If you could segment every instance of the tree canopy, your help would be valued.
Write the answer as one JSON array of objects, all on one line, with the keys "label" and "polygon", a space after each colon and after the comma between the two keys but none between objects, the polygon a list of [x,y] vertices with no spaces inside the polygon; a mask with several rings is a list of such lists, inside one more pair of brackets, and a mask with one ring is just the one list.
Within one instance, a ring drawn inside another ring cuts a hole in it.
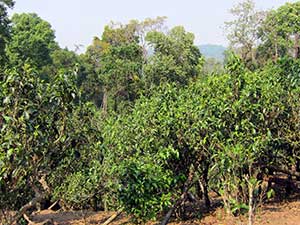
[{"label": "tree canopy", "polygon": [[33,13],[29,14],[22,13],[24,14],[15,14],[12,18],[12,23],[11,40],[8,45],[6,51],[10,61],[13,65],[17,65],[21,67],[26,63],[38,69],[40,69],[44,66],[51,64],[51,53],[59,47],[55,41],[55,34],[50,24],[42,19],[36,14]]},{"label": "tree canopy", "polygon": [[4,50],[5,50],[5,47],[9,39],[10,35],[10,21],[8,17],[7,10],[7,8],[12,8],[14,5],[14,1],[10,0],[1,0],[0,3],[0,66],[4,66],[5,61],[6,63],[6,58]]}]

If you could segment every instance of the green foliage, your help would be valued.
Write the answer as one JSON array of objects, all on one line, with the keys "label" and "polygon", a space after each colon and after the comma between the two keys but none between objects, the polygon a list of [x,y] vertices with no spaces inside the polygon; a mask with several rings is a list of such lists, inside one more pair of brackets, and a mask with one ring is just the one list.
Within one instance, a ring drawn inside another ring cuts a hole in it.
[{"label": "green foliage", "polygon": [[119,196],[119,200],[127,213],[134,216],[135,222],[144,222],[148,220],[155,219],[158,213],[165,209],[167,207],[171,205],[171,193],[167,193],[172,189],[172,176],[160,166],[156,164],[150,162],[146,162],[142,160],[135,159],[134,161],[126,160],[122,163],[120,171],[120,187],[118,195]]},{"label": "green foliage", "polygon": [[[49,163],[47,157],[53,154],[58,153],[56,143],[60,141],[62,129],[65,113],[71,109],[67,104],[73,100],[76,93],[66,82],[63,77],[58,78],[56,83],[48,86],[36,76],[35,71],[31,69],[27,64],[23,69],[23,73],[16,71],[12,71],[5,74],[1,83],[1,102],[3,102],[1,109],[2,122],[1,127],[1,185],[4,189],[4,193],[19,187],[19,185],[25,186],[32,182],[30,178],[35,178],[41,170],[43,171],[45,166]],[[20,203],[26,199],[19,201]]]},{"label": "green foliage", "polygon": [[64,135],[61,142],[60,154],[52,167],[52,171],[49,177],[49,184],[53,190],[53,199],[60,199],[66,207],[78,208],[77,209],[86,207],[90,205],[95,209],[103,208],[102,196],[105,191],[103,188],[103,171],[102,164],[104,157],[101,145],[102,145],[99,127],[100,127],[100,122],[95,119],[99,116],[96,110],[92,104],[88,103],[86,104],[80,104],[75,107],[73,112],[67,115],[64,131]]},{"label": "green foliage", "polygon": [[8,17],[7,10],[7,8],[12,8],[14,5],[14,1],[10,0],[1,0],[0,3],[0,69],[4,66],[7,61],[7,59],[4,51],[7,43],[8,43],[10,36],[10,21]]},{"label": "green foliage", "polygon": [[[126,25],[116,25],[106,26],[106,27],[101,40],[98,38],[94,38],[93,44],[88,49],[86,53],[86,60],[93,68],[92,74],[94,74],[88,78],[95,81],[102,86],[101,90],[96,90],[102,98],[101,104],[104,111],[111,110],[116,112],[120,111],[124,108],[122,104],[129,104],[137,98],[138,90],[140,85],[141,71],[143,59],[143,53],[142,48],[139,44],[135,28],[130,24]],[[88,86],[95,89],[90,85]]]},{"label": "green foliage", "polygon": [[165,82],[174,82],[180,85],[186,85],[190,78],[195,78],[200,73],[198,65],[201,64],[200,59],[201,55],[199,50],[194,44],[194,35],[191,33],[185,31],[183,27],[175,27],[166,34],[157,31],[149,32],[146,37],[146,39],[154,50],[154,55],[150,58],[148,63],[145,68],[145,79],[146,87],[151,87],[151,85],[158,85]]},{"label": "green foliage", "polygon": [[[0,192],[1,208],[12,210],[19,208],[33,197],[43,192],[49,200],[58,200],[66,208],[122,209],[133,218],[137,224],[155,219],[169,208],[187,197],[187,191],[202,189],[206,206],[209,207],[208,191],[212,189],[220,192],[225,208],[234,215],[248,211],[251,215],[263,199],[273,197],[274,191],[266,189],[263,179],[273,168],[294,167],[300,172],[299,136],[300,124],[299,102],[300,96],[300,60],[285,57],[295,46],[298,32],[297,15],[298,3],[288,4],[269,14],[264,25],[270,28],[269,21],[280,21],[271,29],[260,30],[267,33],[261,49],[265,50],[277,43],[281,52],[274,62],[264,62],[259,70],[255,70],[257,32],[256,28],[263,15],[255,10],[251,0],[239,5],[231,11],[239,18],[228,25],[239,35],[231,40],[233,45],[238,45],[242,58],[228,51],[224,67],[214,62],[205,62],[194,42],[194,35],[177,26],[167,32],[160,31],[165,18],[147,19],[141,22],[133,21],[125,25],[113,24],[106,27],[101,38],[95,38],[85,54],[79,55],[67,49],[60,49],[54,41],[54,33],[50,25],[35,14],[14,15],[11,38],[9,43],[9,23],[5,8],[14,6],[11,1],[0,1],[1,46],[5,46],[10,65],[0,71]],[[147,55],[147,46],[153,49],[153,55]],[[260,51],[261,55],[274,53]],[[281,37],[287,42],[279,43]]]},{"label": "green foliage", "polygon": [[[284,143],[283,130],[284,125],[289,123],[289,109],[291,104],[288,100],[286,88],[292,88],[283,82],[280,70],[273,65],[268,67],[261,71],[252,72],[247,69],[240,58],[232,55],[227,58],[226,74],[216,74],[200,78],[186,88],[180,88],[175,85],[167,85],[159,87],[150,98],[143,97],[139,99],[129,114],[115,117],[108,123],[104,133],[105,146],[109,149],[109,160],[111,165],[118,165],[113,168],[110,174],[118,185],[114,188],[121,188],[122,198],[121,205],[128,212],[141,219],[150,218],[164,209],[155,208],[156,202],[160,201],[161,195],[147,192],[145,188],[146,183],[155,183],[166,177],[168,182],[160,184],[164,189],[157,192],[171,197],[171,203],[179,195],[191,172],[196,172],[201,179],[207,176],[206,168],[208,168],[208,179],[211,187],[220,191],[225,205],[232,213],[237,214],[256,207],[266,190],[261,180],[267,173],[266,167],[285,161],[291,163],[289,153],[280,145],[275,147],[274,142]],[[154,167],[158,172],[153,175],[148,174],[148,167]],[[150,201],[153,205],[153,210],[148,207]],[[143,214],[146,205],[148,209],[147,214]],[[166,184],[172,184],[172,189],[169,188]]]},{"label": "green foliage", "polygon": [[[102,166],[98,159],[91,161],[86,160],[86,164],[83,165],[82,162],[77,168],[70,162],[64,162],[67,163],[56,170],[52,175],[51,181],[55,183],[55,188],[53,192],[53,200],[60,200],[62,204],[66,207],[75,209],[79,209],[91,207],[95,210],[104,208],[102,196],[105,191],[103,188]],[[98,155],[94,153],[84,157],[91,158]],[[61,173],[67,169],[69,170],[67,176],[65,173],[62,177]],[[60,178],[61,183],[57,182],[56,178]],[[67,165],[72,168],[73,169],[68,168]],[[73,156],[68,156],[71,158]]]},{"label": "green foliage", "polygon": [[77,69],[76,67],[80,62],[79,58],[74,51],[70,51],[66,48],[64,49],[60,49],[54,50],[51,54],[52,63],[51,64],[51,70],[50,74],[56,74],[69,73]]},{"label": "green foliage", "polygon": [[299,22],[299,13],[300,5],[298,1],[294,3],[287,3],[275,10],[272,10],[268,12],[266,17],[260,27],[260,31],[258,34],[261,42],[258,48],[258,58],[261,62],[260,63],[264,65],[270,58],[274,61],[278,60],[281,57],[292,56],[295,58],[299,58]]},{"label": "green foliage", "polygon": [[183,108],[179,108],[176,101],[177,89],[171,86],[167,86],[150,99],[144,98],[140,99],[131,113],[120,117],[115,122],[111,121],[105,130],[104,135],[105,145],[109,148],[108,152],[110,161],[109,165],[115,165],[110,174],[118,184],[118,191],[121,201],[121,205],[128,213],[132,213],[139,219],[149,219],[154,217],[166,207],[169,205],[172,199],[176,198],[188,176],[193,159],[192,154],[184,143],[184,128],[180,129],[180,126],[185,122],[180,122]]},{"label": "green foliage", "polygon": [[107,50],[105,51],[100,59],[101,67],[101,79],[105,87],[107,92],[112,96],[113,102],[113,108],[115,112],[118,112],[119,105],[121,100],[132,101],[136,99],[138,83],[141,77],[141,72],[140,74],[143,59],[142,58],[142,50],[137,41],[137,39],[134,33],[130,34],[128,38],[127,35],[126,28],[115,28],[117,29],[110,28],[106,28],[102,38],[104,42],[108,45]]},{"label": "green foliage", "polygon": [[298,105],[299,97],[299,83],[300,85],[299,72],[300,68],[299,59],[287,58],[281,58],[276,65],[271,67],[270,70],[275,71],[278,75],[279,79],[278,81],[286,91],[283,101],[286,111],[285,120],[281,121],[281,123],[277,125],[281,127],[280,132],[278,135],[278,140],[277,145],[282,149],[279,152],[276,163],[278,165],[283,164],[291,166],[296,164],[296,167],[299,172],[299,124],[299,109]]},{"label": "green foliage", "polygon": [[94,103],[99,109],[102,105],[103,97],[103,83],[100,77],[100,65],[99,60],[101,53],[101,51],[97,49],[96,45],[99,40],[96,37],[92,45],[88,47],[86,53],[79,56],[80,65],[79,70],[77,83],[82,93],[82,100],[86,101],[90,101]]},{"label": "green foliage", "polygon": [[[99,171],[95,165],[100,166],[99,146],[100,142],[97,131],[97,126],[93,120],[95,114],[90,105],[83,105],[78,101],[79,93],[76,87],[74,74],[58,75],[50,83],[46,83],[39,78],[33,69],[26,65],[22,73],[15,71],[7,72],[1,83],[1,93],[0,100],[4,105],[0,108],[1,122],[1,133],[0,138],[1,142],[0,161],[0,187],[2,191],[1,202],[10,201],[10,207],[19,207],[27,201],[36,185],[43,192],[53,192],[54,196],[70,182],[70,177],[76,177],[76,173],[81,172],[88,177],[92,174],[97,174],[90,182],[98,183],[100,174],[94,172]],[[59,198],[71,202],[78,203],[78,199],[73,196],[74,200],[68,197],[72,191],[65,187],[63,195]],[[86,172],[88,165],[93,165],[94,171]],[[40,186],[42,177],[49,187]],[[86,188],[81,191],[77,190],[78,195],[84,195]],[[29,193],[28,197],[23,198],[25,193]],[[94,193],[98,190],[94,184]],[[81,197],[86,201],[86,196]],[[89,188],[89,194],[93,195]],[[91,158],[96,159],[91,162]]]},{"label": "green foliage", "polygon": [[57,44],[54,39],[55,39],[55,35],[49,23],[43,20],[36,14],[24,14],[14,14],[12,18],[12,23],[11,40],[8,45],[6,51],[10,61],[11,65],[22,67],[25,63],[29,64],[33,67],[40,70],[44,66],[51,64],[51,54],[54,50],[58,48]]}]

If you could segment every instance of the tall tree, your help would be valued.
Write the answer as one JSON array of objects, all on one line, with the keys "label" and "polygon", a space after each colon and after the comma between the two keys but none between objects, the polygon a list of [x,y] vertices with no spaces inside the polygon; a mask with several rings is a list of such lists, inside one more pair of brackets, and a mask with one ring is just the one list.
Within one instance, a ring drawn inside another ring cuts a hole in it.
[{"label": "tall tree", "polygon": [[225,23],[225,30],[227,33],[227,37],[230,43],[231,48],[238,54],[240,55],[242,59],[252,64],[256,64],[256,49],[258,45],[258,36],[257,31],[265,17],[265,12],[261,11],[257,11],[255,8],[255,3],[251,0],[246,0],[238,4],[231,9],[230,10],[231,14],[236,18],[233,20]]},{"label": "tall tree", "polygon": [[275,59],[276,59],[285,55],[291,55],[295,58],[300,58],[300,48],[299,44],[300,32],[300,2],[296,2],[294,3],[287,3],[276,10],[272,10],[268,13],[266,18],[264,22],[261,27],[261,38],[264,43],[260,47],[266,49],[266,54],[271,55]]},{"label": "tall tree", "polygon": [[194,46],[194,36],[192,33],[186,32],[183,27],[178,26],[173,28],[167,33],[159,32],[157,31],[149,32],[146,38],[149,44],[154,50],[154,54],[149,58],[148,63],[145,69],[145,78],[146,86],[157,85],[164,81],[171,82],[175,82],[181,85],[186,85],[189,79],[197,76],[199,72],[199,67],[201,64],[201,54],[198,47]]},{"label": "tall tree", "polygon": [[5,52],[5,47],[8,41],[10,34],[10,21],[8,17],[7,10],[7,8],[12,8],[14,5],[14,1],[10,0],[0,0],[0,66],[4,65],[5,59],[6,59]]},{"label": "tall tree", "polygon": [[66,48],[64,49],[60,49],[60,48],[51,52],[50,56],[51,58],[51,64],[48,65],[44,67],[43,66],[42,73],[49,77],[52,75],[54,75],[62,73],[68,73],[72,72],[78,68],[80,63],[79,62],[79,57],[75,52],[71,51]]},{"label": "tall tree", "polygon": [[[107,105],[114,105],[114,109],[118,108],[117,105],[121,102],[126,104],[131,102],[137,98],[137,92],[141,89],[142,79],[141,79],[144,73],[144,68],[148,59],[150,49],[146,37],[149,32],[158,31],[163,30],[164,26],[165,17],[158,17],[154,19],[147,18],[143,21],[131,20],[128,24],[114,23],[113,22],[107,26],[101,38],[95,37],[92,43],[88,48],[83,57],[88,74],[82,81],[84,92],[87,98],[94,101],[97,105],[101,104],[105,112],[107,109]],[[114,104],[109,104],[108,102],[112,102]]]},{"label": "tall tree", "polygon": [[121,101],[129,103],[136,99],[137,92],[137,88],[141,75],[143,59],[143,52],[141,47],[139,44],[139,40],[134,26],[126,25],[118,25],[116,26],[107,26],[102,36],[103,43],[107,45],[107,50],[103,52],[102,58],[100,58],[101,70],[101,80],[103,81],[104,91],[103,105],[106,109],[107,95],[109,95],[113,99],[114,111],[118,111],[118,106]]},{"label": "tall tree", "polygon": [[102,107],[105,113],[110,105],[113,110],[117,112],[121,102],[125,104],[132,102],[136,98],[137,92],[137,88],[141,75],[143,60],[143,52],[142,48],[139,44],[139,38],[136,34],[136,26],[132,24],[125,25],[113,23],[107,26],[106,26],[101,38],[94,38],[93,44],[89,47],[86,53],[86,59],[91,64],[93,72],[102,85]]},{"label": "tall tree", "polygon": [[103,97],[103,85],[100,76],[100,60],[102,52],[105,51],[106,47],[98,37],[94,37],[92,44],[88,47],[86,53],[81,55],[80,57],[86,71],[85,73],[81,73],[81,75],[79,78],[79,84],[82,90],[82,97],[86,100],[92,102],[100,108],[103,104],[102,105]]},{"label": "tall tree", "polygon": [[135,33],[139,39],[139,42],[142,47],[143,47],[143,52],[145,60],[147,59],[149,48],[147,40],[146,42],[146,37],[149,32],[159,31],[163,31],[165,28],[164,24],[165,24],[166,17],[158,17],[154,19],[148,18],[143,21],[133,20],[132,19],[129,23],[129,26],[133,27],[135,29]]},{"label": "tall tree", "polygon": [[58,45],[55,41],[55,34],[49,23],[42,19],[36,14],[32,13],[27,14],[25,13],[13,15],[12,20],[13,23],[12,28],[12,37],[10,42],[7,48],[7,54],[12,65],[22,66],[25,62],[38,69],[40,69],[44,66],[51,64],[51,53],[56,49],[58,49]]}]

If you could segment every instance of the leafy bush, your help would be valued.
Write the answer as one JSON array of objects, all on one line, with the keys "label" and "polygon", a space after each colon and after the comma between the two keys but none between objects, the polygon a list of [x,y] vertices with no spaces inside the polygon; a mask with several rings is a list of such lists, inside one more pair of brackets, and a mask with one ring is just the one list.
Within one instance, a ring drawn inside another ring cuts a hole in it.
[{"label": "leafy bush", "polygon": [[[99,148],[101,143],[97,125],[94,120],[95,111],[91,105],[79,103],[79,93],[76,87],[74,74],[59,75],[49,83],[44,83],[30,66],[24,66],[23,71],[12,71],[5,74],[0,84],[1,88],[0,100],[3,104],[0,109],[1,120],[0,127],[1,131],[0,140],[1,145],[0,154],[0,186],[2,194],[1,199],[5,206],[12,208],[17,208],[26,203],[31,197],[44,193],[49,196],[57,189],[62,189],[60,186],[69,181],[73,174],[81,170],[87,170],[88,166],[93,164],[93,169],[99,171],[95,165],[100,165],[101,155]],[[101,174],[97,174],[96,181],[93,185],[96,190]],[[66,196],[70,195],[66,189]]]}]

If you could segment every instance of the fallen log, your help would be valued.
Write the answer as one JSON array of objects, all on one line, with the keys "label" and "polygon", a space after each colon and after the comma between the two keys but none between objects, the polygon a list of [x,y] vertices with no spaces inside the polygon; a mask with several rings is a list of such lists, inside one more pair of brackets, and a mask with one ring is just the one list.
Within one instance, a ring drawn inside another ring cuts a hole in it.
[{"label": "fallen log", "polygon": [[31,221],[29,217],[25,214],[23,215],[24,219],[28,222],[28,225],[52,225],[54,224],[52,219],[50,219],[52,220],[48,219],[42,222],[37,222]]},{"label": "fallen log", "polygon": [[120,210],[118,211],[110,217],[103,223],[100,225],[107,225],[114,221],[122,212],[122,210]]},{"label": "fallen log", "polygon": [[56,201],[49,207],[48,206],[48,210],[52,210],[52,208],[60,201],[58,200]]}]

